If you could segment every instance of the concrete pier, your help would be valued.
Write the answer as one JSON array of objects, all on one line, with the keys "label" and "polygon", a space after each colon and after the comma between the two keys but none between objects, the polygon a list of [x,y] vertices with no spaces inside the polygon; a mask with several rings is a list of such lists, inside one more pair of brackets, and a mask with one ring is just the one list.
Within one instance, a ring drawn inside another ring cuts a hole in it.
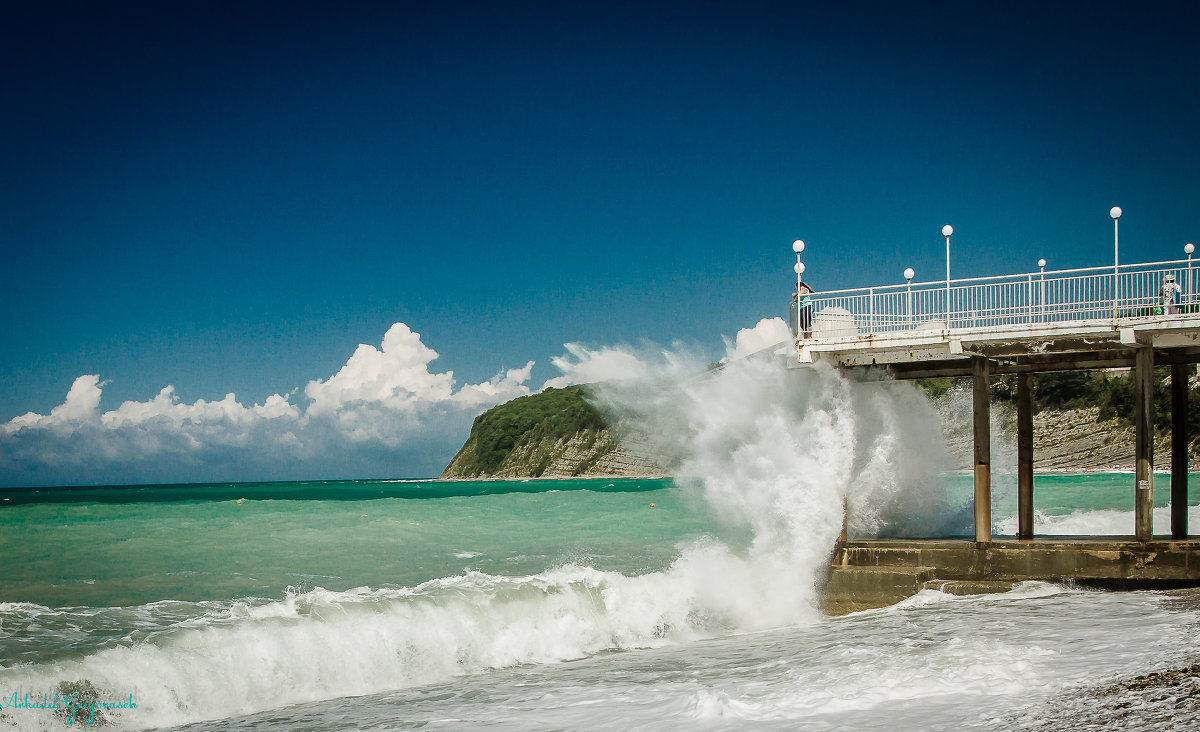
[{"label": "concrete pier", "polygon": [[[1161,282],[1180,274],[1183,263],[1163,263],[1085,270],[944,282],[932,283],[838,291],[815,296],[814,337],[797,340],[797,368],[824,362],[860,379],[971,378],[973,413],[973,540],[846,541],[844,533],[836,548],[825,595],[827,611],[838,612],[890,604],[930,586],[948,592],[998,591],[1024,580],[1091,583],[1114,587],[1200,586],[1200,542],[1189,539],[1187,520],[1188,377],[1200,360],[1200,296],[1189,291],[1181,308],[1163,307]],[[1135,508],[1131,538],[1034,537],[1035,495],[1032,376],[1041,372],[1131,368],[1134,382],[1135,472],[1131,484]],[[990,391],[992,378],[1008,375],[1017,378],[1018,526],[1016,538],[994,541],[992,534]],[[1171,538],[1153,536],[1155,365],[1171,366]]]},{"label": "concrete pier", "polygon": [[840,549],[846,565],[832,568],[823,595],[826,613],[837,614],[893,604],[926,588],[957,594],[1008,591],[1015,583],[1033,580],[1074,583],[1117,589],[1165,589],[1200,585],[1200,540],[1155,539],[1147,541],[1125,538],[1040,537],[1032,540],[1003,540],[982,544],[967,539],[847,541]]}]

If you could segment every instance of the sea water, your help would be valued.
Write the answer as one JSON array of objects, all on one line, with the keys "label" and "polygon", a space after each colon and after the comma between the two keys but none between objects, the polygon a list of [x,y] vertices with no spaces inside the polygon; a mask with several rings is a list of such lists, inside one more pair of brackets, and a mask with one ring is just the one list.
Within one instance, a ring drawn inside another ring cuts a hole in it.
[{"label": "sea water", "polygon": [[[1196,679],[1187,676],[1170,684],[1129,684],[1131,679],[1200,662],[1193,640],[1200,627],[1200,599],[1186,592],[1110,592],[1032,582],[1000,595],[957,597],[926,591],[894,607],[830,619],[809,606],[783,611],[772,603],[808,595],[771,590],[802,575],[754,553],[755,533],[711,510],[699,488],[661,479],[508,482],[378,481],[5,491],[0,499],[0,728],[63,729],[87,724],[87,706],[69,717],[67,696],[126,707],[101,709],[102,719],[118,728],[259,729],[738,729],[1185,729],[1200,722]],[[1038,476],[1039,520],[1052,527],[1087,525],[1091,532],[1130,533],[1132,475]],[[950,503],[962,497],[970,478],[945,475],[938,484]],[[997,532],[1014,520],[998,499]]]}]

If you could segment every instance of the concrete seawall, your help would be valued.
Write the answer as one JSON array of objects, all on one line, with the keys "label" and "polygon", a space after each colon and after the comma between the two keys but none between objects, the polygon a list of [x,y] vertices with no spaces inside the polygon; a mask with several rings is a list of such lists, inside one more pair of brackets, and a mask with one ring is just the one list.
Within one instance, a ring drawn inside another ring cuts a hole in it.
[{"label": "concrete seawall", "polygon": [[958,594],[1008,591],[1014,583],[1032,580],[1079,583],[1121,589],[1166,589],[1200,585],[1200,540],[1161,540],[1141,542],[1123,538],[1046,537],[1026,541],[914,540],[848,541],[839,547],[824,591],[824,611],[834,615],[893,604],[927,588]]}]

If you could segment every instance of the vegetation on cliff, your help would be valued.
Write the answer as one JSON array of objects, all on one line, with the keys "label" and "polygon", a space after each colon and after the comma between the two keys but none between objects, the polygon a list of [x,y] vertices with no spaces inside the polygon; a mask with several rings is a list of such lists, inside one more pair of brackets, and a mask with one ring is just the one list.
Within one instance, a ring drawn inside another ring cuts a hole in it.
[{"label": "vegetation on cliff", "polygon": [[[1133,372],[1072,371],[1037,374],[1032,381],[1032,394],[1035,414],[1047,410],[1069,410],[1099,407],[1099,420],[1104,421],[1115,419],[1127,426],[1133,427],[1135,399]],[[1169,432],[1171,424],[1171,367],[1157,367],[1154,376],[1155,390],[1153,411],[1156,432],[1163,436]],[[1188,429],[1194,447],[1200,444],[1200,385],[1188,384]],[[995,378],[992,385],[992,398],[1016,404],[1017,379],[1014,375]]]},{"label": "vegetation on cliff", "polygon": [[[601,432],[607,429],[607,421],[590,401],[591,393],[586,384],[559,389],[550,388],[540,393],[518,398],[490,409],[475,419],[470,436],[445,472],[462,478],[496,475],[510,458],[521,456],[524,463],[521,473],[533,477],[540,477],[556,456],[550,449],[528,449],[576,442],[581,433],[585,435],[581,449],[590,451],[588,457],[577,466],[576,474],[583,473],[602,456],[594,447]],[[600,449],[612,450],[616,446],[608,440]]]}]

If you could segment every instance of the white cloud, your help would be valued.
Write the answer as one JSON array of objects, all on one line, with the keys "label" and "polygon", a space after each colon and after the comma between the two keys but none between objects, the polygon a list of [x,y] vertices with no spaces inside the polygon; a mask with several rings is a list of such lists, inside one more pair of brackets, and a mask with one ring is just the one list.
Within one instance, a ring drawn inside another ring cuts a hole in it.
[{"label": "white cloud", "polygon": [[287,396],[273,394],[260,404],[246,406],[232,393],[217,401],[182,402],[169,384],[147,401],[128,401],[105,413],[99,409],[104,384],[96,374],[76,378],[63,403],[45,415],[28,413],[0,425],[0,484],[84,483],[333,477],[373,475],[426,475],[440,471],[467,434],[472,419],[481,409],[530,393],[527,383],[535,362],[499,373],[488,381],[456,388],[453,371],[435,372],[428,367],[439,355],[403,322],[390,326],[379,348],[361,344],[334,376],[309,382],[304,391],[307,406],[293,404]]},{"label": "white cloud", "polygon": [[430,371],[429,364],[439,357],[437,353],[423,344],[420,336],[403,323],[394,323],[384,336],[381,349],[361,343],[346,364],[329,380],[313,380],[306,386],[305,393],[312,401],[306,412],[309,417],[340,416],[366,405],[402,412],[414,411],[424,405],[449,402],[465,406],[492,404],[531,393],[525,383],[529,378],[534,362],[530,361],[522,369],[512,369],[480,384],[467,384],[455,392],[453,371],[438,373]]},{"label": "white cloud", "polygon": [[530,390],[526,383],[529,379],[535,362],[531,360],[523,368],[507,370],[503,375],[498,374],[489,381],[478,384],[469,384],[463,387],[453,396],[453,400],[465,406],[492,405],[508,401],[519,396],[529,395]]},{"label": "white cloud", "polygon": [[22,428],[42,428],[51,429],[67,427],[71,424],[92,421],[96,418],[103,385],[98,375],[82,375],[76,378],[69,390],[63,404],[52,409],[50,415],[41,415],[31,412],[13,419],[2,427],[10,434]]},{"label": "white cloud", "polygon": [[246,407],[239,403],[233,393],[226,394],[222,401],[210,402],[201,399],[191,404],[181,403],[175,394],[173,385],[162,388],[154,399],[144,402],[126,401],[117,408],[100,416],[100,423],[109,428],[116,428],[128,425],[142,425],[156,421],[184,430],[185,426],[220,423],[231,425],[242,425],[261,419],[298,419],[300,415],[299,409],[288,402],[286,397],[274,394],[263,404]]},{"label": "white cloud", "polygon": [[376,403],[395,410],[410,410],[422,402],[436,402],[449,400],[453,393],[453,372],[431,373],[428,366],[439,355],[421,342],[420,336],[403,323],[394,323],[384,336],[381,349],[361,343],[345,365],[328,380],[313,380],[305,387],[305,394],[313,401],[307,410],[310,416],[333,414],[359,403]]},{"label": "white cloud", "polygon": [[444,418],[448,412],[465,411],[498,403],[531,393],[526,384],[535,362],[529,361],[523,369],[513,369],[481,384],[467,384],[455,392],[453,371],[434,372],[428,367],[439,355],[423,344],[420,336],[403,323],[394,323],[384,336],[381,349],[361,343],[343,367],[330,379],[310,381],[304,393],[311,401],[304,415],[305,421],[328,419],[335,422],[343,435],[355,441],[375,441],[391,445],[399,444],[412,430],[420,428],[426,415],[435,413]]}]

